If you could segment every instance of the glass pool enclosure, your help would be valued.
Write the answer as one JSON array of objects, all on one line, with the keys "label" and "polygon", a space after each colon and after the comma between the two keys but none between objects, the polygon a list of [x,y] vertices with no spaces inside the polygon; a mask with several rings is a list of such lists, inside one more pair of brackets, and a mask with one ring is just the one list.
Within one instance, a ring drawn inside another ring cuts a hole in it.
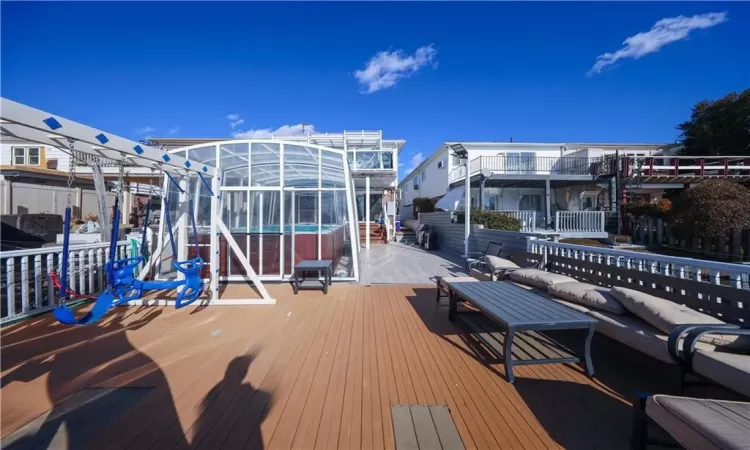
[{"label": "glass pool enclosure", "polygon": [[[333,260],[334,279],[358,280],[358,258],[359,242],[353,186],[345,151],[310,144],[275,140],[235,140],[197,145],[168,152],[216,169],[216,179],[205,175],[203,181],[197,174],[187,175],[178,182],[185,193],[167,179],[164,185],[169,207],[162,211],[161,228],[166,227],[164,214],[169,213],[177,244],[178,259],[192,258],[198,254],[206,261],[205,278],[218,276],[220,281],[236,281],[249,279],[244,259],[262,280],[285,280],[292,276],[294,263],[309,259]],[[171,252],[168,243],[163,243],[164,251],[159,270],[165,277],[170,270]],[[196,218],[197,237],[193,231],[189,211]]]}]

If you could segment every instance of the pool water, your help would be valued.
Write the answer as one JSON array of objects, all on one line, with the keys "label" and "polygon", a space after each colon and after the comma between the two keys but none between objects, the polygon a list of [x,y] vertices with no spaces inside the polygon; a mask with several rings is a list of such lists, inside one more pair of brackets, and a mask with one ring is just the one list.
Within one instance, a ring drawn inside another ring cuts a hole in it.
[{"label": "pool water", "polygon": [[[264,225],[262,231],[261,231],[260,227],[237,227],[230,228],[230,232],[235,233],[280,233],[282,228],[278,225]],[[294,228],[294,232],[299,233],[318,233],[318,224],[297,224]],[[321,225],[321,232],[326,233],[343,225]],[[292,234],[292,225],[284,225],[284,234]]]}]

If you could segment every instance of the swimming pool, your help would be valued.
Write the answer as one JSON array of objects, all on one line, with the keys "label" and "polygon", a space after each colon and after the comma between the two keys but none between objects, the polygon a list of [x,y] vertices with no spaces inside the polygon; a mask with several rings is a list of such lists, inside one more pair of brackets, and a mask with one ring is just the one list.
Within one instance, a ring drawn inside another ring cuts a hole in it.
[{"label": "swimming pool", "polygon": [[[262,231],[261,231],[260,227],[236,227],[230,228],[230,233],[281,233],[281,227],[278,225],[264,225]],[[294,227],[294,233],[318,233],[318,224],[296,224]],[[344,225],[335,225],[325,224],[321,226],[321,233],[327,233]],[[292,225],[284,225],[284,234],[292,234]]]}]

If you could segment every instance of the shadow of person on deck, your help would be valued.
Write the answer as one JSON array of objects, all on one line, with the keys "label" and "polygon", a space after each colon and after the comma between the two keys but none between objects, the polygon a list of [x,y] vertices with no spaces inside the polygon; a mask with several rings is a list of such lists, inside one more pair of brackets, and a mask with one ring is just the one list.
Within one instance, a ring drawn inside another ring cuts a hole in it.
[{"label": "shadow of person on deck", "polygon": [[[128,440],[136,437],[116,432],[128,409],[143,401],[152,401],[149,411],[157,411],[161,418],[167,415],[176,421],[178,417],[165,375],[155,362],[131,343],[125,331],[136,332],[161,315],[163,309],[145,308],[116,308],[94,326],[61,329],[46,336],[38,336],[12,349],[10,363],[15,367],[2,377],[3,393],[3,419],[16,421],[5,424],[19,429],[4,437],[0,446],[9,449],[44,448],[103,448],[114,440]],[[25,405],[43,402],[32,399],[35,395],[24,392],[42,385],[34,380],[46,375],[47,400],[55,406],[32,421],[32,415],[38,413]],[[153,420],[153,415],[145,414],[139,415],[131,414],[128,422],[137,427]],[[100,388],[105,383],[117,388]]]},{"label": "shadow of person on deck", "polygon": [[[192,448],[220,448],[224,447],[233,448],[260,449],[264,448],[262,433],[260,427],[271,405],[272,394],[254,387],[250,382],[243,382],[255,357],[252,352],[241,356],[235,357],[228,365],[223,379],[210,390],[203,399],[201,405],[201,414],[196,423],[196,430],[192,444]],[[222,429],[216,423],[221,421],[237,422],[224,424],[228,429]]]}]

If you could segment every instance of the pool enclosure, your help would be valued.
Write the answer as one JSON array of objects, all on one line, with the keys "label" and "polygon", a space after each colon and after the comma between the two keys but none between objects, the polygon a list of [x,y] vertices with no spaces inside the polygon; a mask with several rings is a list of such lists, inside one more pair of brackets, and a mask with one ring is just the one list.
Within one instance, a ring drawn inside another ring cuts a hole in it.
[{"label": "pool enclosure", "polygon": [[[168,153],[213,168],[217,177],[188,174],[175,183],[166,177],[164,184],[168,208],[162,211],[159,236],[163,236],[168,211],[177,244],[178,260],[195,257],[197,253],[207,262],[204,277],[225,281],[260,280],[286,280],[292,276],[294,263],[309,259],[333,260],[333,280],[357,280],[359,240],[352,181],[345,151],[306,143],[252,139],[215,142],[173,150]],[[172,276],[169,261],[171,252],[164,241],[160,244],[164,249],[158,276]],[[191,223],[191,213],[197,223],[194,229]]]}]

